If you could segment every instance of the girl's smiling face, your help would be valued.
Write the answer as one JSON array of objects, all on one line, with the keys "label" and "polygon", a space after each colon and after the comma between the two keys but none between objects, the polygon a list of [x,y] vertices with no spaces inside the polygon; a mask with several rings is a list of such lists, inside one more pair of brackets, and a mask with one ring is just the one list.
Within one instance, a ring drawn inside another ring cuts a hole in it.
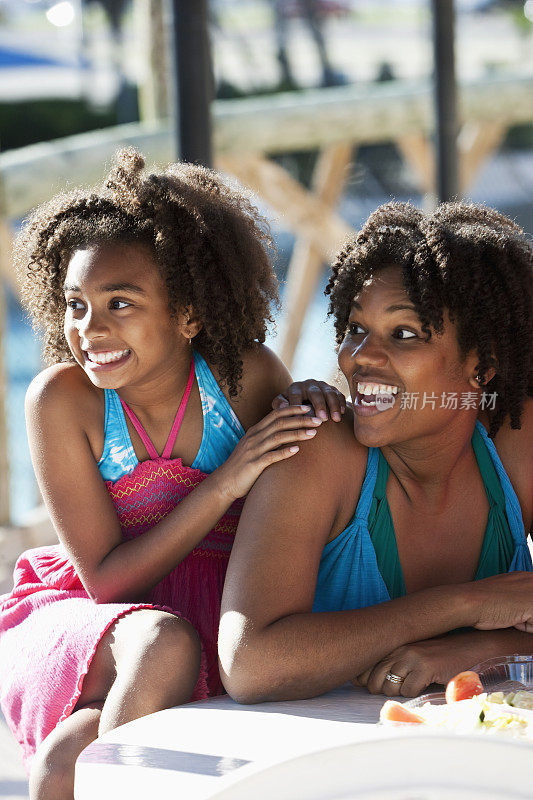
[{"label": "girl's smiling face", "polygon": [[136,386],[161,378],[176,360],[177,347],[186,348],[185,314],[171,317],[166,289],[154,259],[147,247],[135,244],[98,244],[74,251],[70,260],[64,284],[66,307],[64,326],[65,336],[72,354],[96,387],[117,389],[124,386]]},{"label": "girl's smiling face", "polygon": [[[403,286],[401,269],[393,266],[382,269],[366,282],[362,290],[353,300],[347,331],[339,352],[339,365],[348,382],[354,406],[354,430],[356,438],[366,446],[380,446],[401,442],[440,431],[458,414],[468,413],[461,405],[462,393],[475,392],[477,406],[478,385],[475,380],[476,354],[472,353],[462,359],[454,326],[445,312],[443,334],[433,333],[427,342],[419,317]],[[457,399],[457,408],[448,408],[444,405],[453,392]]]}]

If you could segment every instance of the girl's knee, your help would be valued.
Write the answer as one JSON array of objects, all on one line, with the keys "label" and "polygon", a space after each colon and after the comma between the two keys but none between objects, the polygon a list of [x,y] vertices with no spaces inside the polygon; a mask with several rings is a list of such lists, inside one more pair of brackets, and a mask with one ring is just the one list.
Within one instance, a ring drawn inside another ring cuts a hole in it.
[{"label": "girl's knee", "polygon": [[184,619],[162,612],[153,622],[147,634],[151,655],[160,664],[162,669],[166,666],[170,669],[176,669],[180,665],[199,665],[201,656],[201,647],[198,635],[193,626]]},{"label": "girl's knee", "polygon": [[120,671],[121,664],[131,665],[131,660],[139,660],[146,665],[153,663],[158,664],[162,672],[167,668],[176,670],[177,665],[187,663],[191,664],[200,663],[201,647],[198,635],[193,626],[184,619],[169,613],[153,609],[145,609],[132,613],[127,628],[123,626],[120,635],[116,637],[117,653],[117,671]]}]

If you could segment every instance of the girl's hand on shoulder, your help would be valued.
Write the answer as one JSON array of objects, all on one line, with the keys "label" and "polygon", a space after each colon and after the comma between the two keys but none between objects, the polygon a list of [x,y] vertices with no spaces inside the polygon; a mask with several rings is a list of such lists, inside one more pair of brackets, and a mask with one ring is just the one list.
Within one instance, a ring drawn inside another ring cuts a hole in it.
[{"label": "girl's hand on shoulder", "polygon": [[272,403],[273,410],[292,406],[298,406],[305,402],[309,402],[316,417],[324,421],[330,418],[336,422],[340,421],[346,409],[346,400],[344,395],[335,387],[325,382],[312,379],[292,383],[285,392],[276,396]]},{"label": "girl's hand on shoulder", "polygon": [[261,473],[271,464],[290,458],[299,451],[298,442],[308,440],[314,436],[322,421],[317,417],[309,417],[310,407],[303,405],[287,405],[271,412],[255,425],[248,429],[228,459],[212,474],[218,485],[218,490],[231,502],[247,494]]}]

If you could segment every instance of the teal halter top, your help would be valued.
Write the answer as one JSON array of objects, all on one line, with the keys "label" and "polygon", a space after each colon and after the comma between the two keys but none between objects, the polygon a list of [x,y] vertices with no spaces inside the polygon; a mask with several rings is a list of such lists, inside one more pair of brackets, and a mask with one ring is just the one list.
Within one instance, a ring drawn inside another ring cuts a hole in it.
[{"label": "teal halter top", "polygon": [[[406,590],[397,548],[393,524],[385,492],[389,470],[387,463],[379,448],[369,448],[367,467],[359,501],[354,516],[344,531],[325,546],[319,566],[313,611],[331,611],[362,608],[404,595]],[[490,505],[489,516],[475,579],[516,570],[533,571],[533,566],[527,543],[519,501],[493,444],[481,422],[477,421],[472,438],[472,444]]]},{"label": "teal halter top", "polygon": [[[475,580],[503,573],[508,571],[514,552],[514,543],[505,512],[505,497],[493,463],[478,428],[473,431],[472,444],[490,506],[488,520],[481,553],[476,573]],[[368,518],[369,534],[376,553],[377,564],[391,598],[403,596],[406,592],[389,505],[386,496],[386,487],[389,474],[389,465],[380,450],[377,477]]]}]

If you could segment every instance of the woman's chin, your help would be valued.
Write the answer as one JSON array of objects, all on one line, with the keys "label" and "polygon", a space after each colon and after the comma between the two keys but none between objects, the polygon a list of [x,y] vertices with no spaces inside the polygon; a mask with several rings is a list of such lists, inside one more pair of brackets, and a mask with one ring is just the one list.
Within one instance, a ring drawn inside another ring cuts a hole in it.
[{"label": "woman's chin", "polygon": [[385,420],[378,420],[383,423],[380,425],[377,418],[369,419],[362,419],[354,414],[353,426],[354,434],[359,443],[367,447],[382,447],[388,445],[397,440],[398,431],[392,429],[396,427],[384,424]]},{"label": "woman's chin", "polygon": [[359,443],[366,447],[381,447],[390,443],[390,439],[382,432],[369,430],[368,426],[359,426],[354,423],[354,433],[355,437]]}]

